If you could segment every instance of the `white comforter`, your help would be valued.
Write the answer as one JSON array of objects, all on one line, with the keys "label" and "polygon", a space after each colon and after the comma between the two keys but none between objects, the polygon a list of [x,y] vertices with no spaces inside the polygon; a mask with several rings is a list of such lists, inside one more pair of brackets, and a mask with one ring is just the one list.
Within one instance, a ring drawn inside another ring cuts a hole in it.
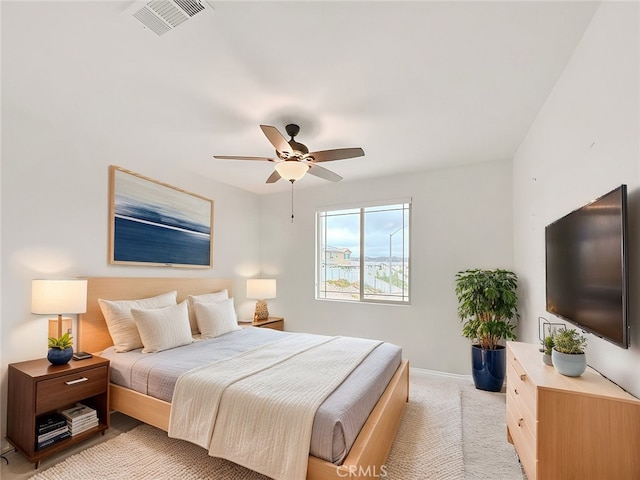
[{"label": "white comforter", "polygon": [[306,476],[312,425],[316,410],[322,402],[380,342],[346,337],[331,337],[302,334],[292,334],[274,342],[242,354],[189,371],[179,378],[173,396],[169,430],[169,436],[190,441],[208,449],[210,455],[227,459],[279,480],[300,480]]}]

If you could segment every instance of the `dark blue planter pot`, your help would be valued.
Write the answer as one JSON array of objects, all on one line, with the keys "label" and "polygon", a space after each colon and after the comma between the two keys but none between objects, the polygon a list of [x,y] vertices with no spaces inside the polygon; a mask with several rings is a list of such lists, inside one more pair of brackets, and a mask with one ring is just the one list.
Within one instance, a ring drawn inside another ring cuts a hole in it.
[{"label": "dark blue planter pot", "polygon": [[506,374],[506,348],[500,345],[497,350],[484,350],[476,345],[472,345],[472,375],[474,380],[475,388],[483,390],[497,392],[501,390],[503,385]]},{"label": "dark blue planter pot", "polygon": [[51,364],[56,365],[62,365],[68,363],[71,358],[73,354],[73,349],[74,348],[70,347],[65,349],[54,348],[50,348],[48,351],[47,358]]}]

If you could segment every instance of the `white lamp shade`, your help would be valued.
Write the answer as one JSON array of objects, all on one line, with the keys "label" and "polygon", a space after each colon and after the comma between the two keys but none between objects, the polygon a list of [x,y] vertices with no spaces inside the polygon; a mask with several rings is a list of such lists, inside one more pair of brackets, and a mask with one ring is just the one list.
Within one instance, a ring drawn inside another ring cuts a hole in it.
[{"label": "white lamp shade", "polygon": [[87,298],[87,280],[32,280],[32,304],[31,311],[35,314],[74,314],[86,312]]},{"label": "white lamp shade", "polygon": [[309,165],[298,161],[284,161],[276,164],[275,168],[279,175],[283,178],[290,181],[296,181],[302,178],[309,169]]},{"label": "white lamp shade", "polygon": [[269,299],[276,298],[276,279],[247,279],[247,298],[256,299]]}]

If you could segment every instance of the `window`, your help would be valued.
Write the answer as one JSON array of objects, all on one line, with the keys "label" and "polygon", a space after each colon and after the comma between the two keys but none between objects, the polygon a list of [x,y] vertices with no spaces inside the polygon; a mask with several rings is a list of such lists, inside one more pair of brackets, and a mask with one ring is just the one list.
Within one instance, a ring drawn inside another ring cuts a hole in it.
[{"label": "window", "polygon": [[410,266],[410,221],[411,201],[404,200],[399,202],[317,211],[317,263],[316,298],[320,299],[403,304],[409,304]]}]

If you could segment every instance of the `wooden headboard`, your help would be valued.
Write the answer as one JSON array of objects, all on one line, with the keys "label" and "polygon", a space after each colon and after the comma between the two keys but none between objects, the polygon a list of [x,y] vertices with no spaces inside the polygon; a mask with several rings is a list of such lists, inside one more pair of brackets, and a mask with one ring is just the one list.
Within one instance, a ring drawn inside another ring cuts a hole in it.
[{"label": "wooden headboard", "polygon": [[95,353],[100,352],[113,344],[105,321],[98,303],[98,298],[113,300],[129,300],[145,298],[176,290],[178,303],[186,299],[188,295],[195,295],[228,289],[230,298],[232,294],[232,280],[228,279],[208,278],[161,278],[151,277],[147,278],[137,277],[87,277],[87,312],[78,316],[78,329],[76,341],[77,350]]}]

